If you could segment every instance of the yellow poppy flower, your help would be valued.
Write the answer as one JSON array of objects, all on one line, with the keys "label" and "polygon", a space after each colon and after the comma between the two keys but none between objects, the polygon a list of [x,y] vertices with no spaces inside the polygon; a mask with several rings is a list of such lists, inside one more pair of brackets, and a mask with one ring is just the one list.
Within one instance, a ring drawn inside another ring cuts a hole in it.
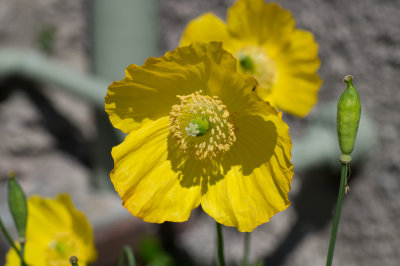
[{"label": "yellow poppy flower", "polygon": [[302,117],[308,113],[317,101],[317,94],[321,84],[321,80],[316,72],[320,64],[318,56],[318,46],[310,32],[295,29],[295,22],[290,12],[273,3],[265,4],[263,0],[238,0],[228,11],[226,24],[212,13],[205,14],[190,22],[182,35],[181,45],[184,46],[197,41],[222,41],[225,49],[238,59],[238,71],[252,75],[258,80],[259,86],[257,90],[259,96],[281,110]]},{"label": "yellow poppy flower", "polygon": [[281,116],[275,109],[262,100],[252,91],[257,82],[252,76],[240,74],[236,70],[236,60],[229,53],[222,49],[222,43],[212,42],[208,44],[195,43],[187,47],[178,48],[160,58],[149,58],[143,66],[130,65],[126,71],[126,78],[109,86],[105,107],[113,125],[128,134],[122,144],[113,148],[114,168],[111,173],[111,179],[125,206],[132,214],[148,222],[161,223],[165,221],[181,222],[188,220],[192,210],[201,204],[202,208],[220,224],[237,227],[239,231],[252,231],[257,225],[267,222],[273,215],[289,206],[288,193],[293,173],[290,158],[291,142],[287,125],[282,121]]},{"label": "yellow poppy flower", "polygon": [[[75,208],[68,194],[60,194],[56,199],[44,198],[37,196],[31,197],[28,201],[28,213],[26,243],[24,253],[24,258],[27,264],[33,266],[41,266],[45,265],[52,266],[70,266],[69,258],[74,255],[79,258],[79,265],[86,265],[91,262],[94,262],[97,256],[97,252],[94,245],[94,241],[92,229],[84,214]],[[11,248],[6,257],[6,266],[20,266],[20,260],[16,252]]]}]

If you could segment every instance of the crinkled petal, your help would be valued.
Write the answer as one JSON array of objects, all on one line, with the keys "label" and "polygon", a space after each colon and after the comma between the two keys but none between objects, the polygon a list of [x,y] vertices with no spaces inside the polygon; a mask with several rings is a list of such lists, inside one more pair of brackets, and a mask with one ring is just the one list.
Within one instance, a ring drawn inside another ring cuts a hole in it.
[{"label": "crinkled petal", "polygon": [[273,3],[265,4],[264,0],[239,0],[228,10],[227,23],[228,29],[232,36],[242,39],[243,45],[261,45],[265,47],[269,56],[274,57],[288,41],[293,33],[294,32],[295,22],[290,12],[282,8],[277,4]]},{"label": "crinkled petal", "polygon": [[306,115],[316,103],[319,89],[321,85],[321,80],[316,72],[319,67],[320,63],[318,56],[318,46],[311,33],[297,29],[291,41],[274,60],[276,65],[279,70],[277,81],[274,85],[268,98],[274,105],[281,109],[298,116],[302,117]]},{"label": "crinkled petal", "polygon": [[278,115],[269,115],[267,116],[248,116],[240,117],[237,122],[237,141],[226,155],[222,164],[227,171],[225,177],[214,184],[209,185],[207,192],[203,195],[201,203],[203,209],[218,222],[227,226],[235,226],[240,231],[252,231],[256,226],[269,221],[274,214],[287,208],[290,204],[288,194],[293,174],[290,151],[292,146],[287,126]]},{"label": "crinkled petal", "polygon": [[[236,60],[227,52],[223,50],[222,43],[212,42],[207,44],[203,43],[195,43],[189,46],[178,48],[160,58],[149,58],[142,67],[132,65],[127,68],[126,78],[109,86],[107,95],[105,99],[105,109],[108,114],[113,125],[126,133],[138,128],[143,124],[169,115],[172,106],[180,102],[176,95],[187,95],[200,90],[209,95],[216,95],[223,94],[231,98],[245,86],[249,92],[257,82],[251,77],[245,77],[238,73],[233,73],[236,69]],[[233,82],[240,82],[240,86],[231,86]]]},{"label": "crinkled petal", "polygon": [[180,181],[178,171],[174,170],[169,159],[169,146],[168,141],[170,132],[169,127],[169,121],[168,117],[163,117],[129,134],[122,144],[113,148],[112,153],[114,160],[115,166],[111,174],[111,179],[116,190],[122,199],[124,207],[128,209],[132,214],[148,222],[161,223],[165,221],[169,221],[180,222],[188,220],[191,211],[199,205],[201,196],[200,191],[200,186],[186,186]]},{"label": "crinkled petal", "polygon": [[180,46],[184,46],[196,42],[200,42],[219,41],[223,42],[223,48],[229,52],[233,52],[239,49],[241,44],[239,39],[232,38],[228,32],[225,23],[218,17],[211,13],[207,13],[195,19],[190,22],[187,26],[181,37]]}]

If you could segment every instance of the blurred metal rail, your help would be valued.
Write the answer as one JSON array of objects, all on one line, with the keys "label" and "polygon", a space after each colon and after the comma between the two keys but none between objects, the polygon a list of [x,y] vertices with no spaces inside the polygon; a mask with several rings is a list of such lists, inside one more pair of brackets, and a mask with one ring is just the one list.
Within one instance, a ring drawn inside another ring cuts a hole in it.
[{"label": "blurred metal rail", "polygon": [[96,76],[88,74],[75,70],[56,61],[43,54],[36,52],[27,50],[5,49],[0,49],[0,76],[3,77],[13,75],[19,75],[56,85],[56,86],[88,101],[100,108],[104,108],[104,97],[107,91],[108,82]]}]

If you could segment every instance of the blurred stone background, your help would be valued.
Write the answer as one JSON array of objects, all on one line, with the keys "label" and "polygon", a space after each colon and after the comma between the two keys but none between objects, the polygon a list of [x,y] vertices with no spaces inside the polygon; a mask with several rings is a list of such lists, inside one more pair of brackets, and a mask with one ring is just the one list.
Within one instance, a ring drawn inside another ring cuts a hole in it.
[{"label": "blurred stone background", "polygon": [[[397,228],[400,224],[400,94],[398,90],[400,86],[400,1],[392,0],[323,0],[279,0],[280,5],[292,12],[298,27],[313,32],[320,49],[321,67],[319,72],[323,82],[317,106],[309,116],[301,120],[285,114],[284,118],[290,126],[292,137],[301,138],[309,124],[313,122],[320,109],[332,102],[336,102],[345,86],[341,79],[347,74],[352,74],[362,102],[363,114],[368,114],[375,124],[376,143],[369,157],[352,166],[351,191],[345,198],[335,252],[334,265],[400,265],[400,232]],[[53,85],[17,75],[0,77],[0,212],[9,226],[11,221],[7,218],[6,185],[8,172],[14,169],[28,195],[53,196],[61,191],[70,193],[78,207],[87,213],[95,228],[96,240],[101,256],[96,265],[110,265],[124,243],[136,244],[143,232],[159,236],[166,250],[173,255],[189,259],[197,265],[211,265],[215,256],[215,226],[212,219],[199,210],[195,211],[188,223],[156,225],[146,224],[132,217],[121,207],[119,198],[110,190],[104,189],[109,181],[100,182],[96,179],[107,177],[96,173],[95,154],[103,131],[98,122],[105,117],[96,106]],[[295,172],[291,194],[292,207],[277,215],[268,223],[258,227],[251,236],[251,262],[264,261],[266,265],[285,266],[324,265],[327,251],[338,186],[339,168],[339,162],[334,168],[332,164],[316,165],[306,170]],[[40,51],[74,69],[87,73],[95,71],[92,58],[97,44],[93,41],[93,6],[96,1],[26,0],[1,0],[0,5],[0,48],[10,47]],[[145,56],[159,56],[176,47],[183,29],[189,21],[205,12],[213,12],[224,19],[232,0],[154,0],[154,15],[150,18],[155,26],[152,32],[157,40],[155,53]],[[242,255],[242,236],[235,229],[224,228],[226,258],[230,264],[238,263]],[[0,264],[4,262],[4,255],[7,250],[4,238],[0,237]],[[106,93],[105,87],[98,90],[103,97]],[[141,10],[141,1],[137,1],[137,10]],[[135,41],[139,43],[145,40],[139,36]],[[137,59],[136,64],[143,64],[143,59]],[[128,35],[135,32],[124,32]]]}]

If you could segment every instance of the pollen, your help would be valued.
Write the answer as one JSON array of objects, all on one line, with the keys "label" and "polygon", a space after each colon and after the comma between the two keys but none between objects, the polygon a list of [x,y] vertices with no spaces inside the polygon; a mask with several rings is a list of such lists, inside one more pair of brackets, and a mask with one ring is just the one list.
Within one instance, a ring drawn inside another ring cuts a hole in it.
[{"label": "pollen", "polygon": [[173,105],[170,114],[170,128],[171,134],[181,151],[191,155],[200,160],[211,159],[215,158],[228,151],[234,142],[236,141],[234,124],[227,108],[217,96],[213,96],[203,95],[201,90],[188,95],[183,96],[179,95],[180,104]]}]

